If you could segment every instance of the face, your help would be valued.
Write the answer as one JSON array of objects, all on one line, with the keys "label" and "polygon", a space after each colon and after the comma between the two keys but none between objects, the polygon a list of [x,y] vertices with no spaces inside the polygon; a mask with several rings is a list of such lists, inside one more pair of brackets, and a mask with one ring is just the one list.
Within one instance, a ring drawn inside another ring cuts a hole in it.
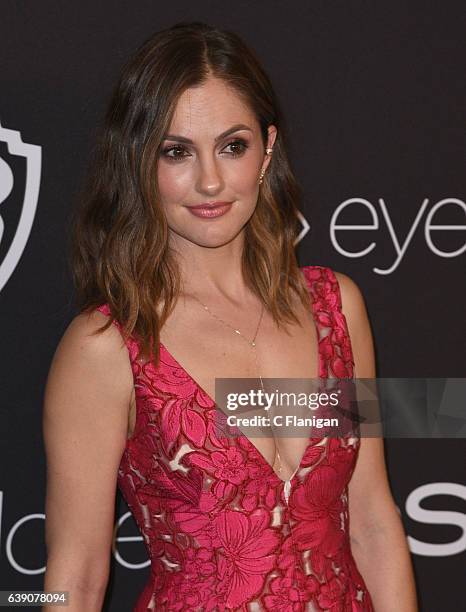
[{"label": "face", "polygon": [[[157,173],[159,194],[170,230],[170,239],[181,248],[186,241],[202,246],[211,247],[224,245],[241,235],[241,231],[254,212],[257,203],[261,170],[267,168],[271,157],[264,152],[266,147],[272,147],[276,137],[275,126],[269,126],[268,141],[264,146],[259,124],[250,108],[243,102],[239,95],[222,80],[211,77],[202,86],[186,90],[180,97],[169,129],[162,144]],[[196,215],[191,207],[222,202],[226,206],[198,209]]]}]

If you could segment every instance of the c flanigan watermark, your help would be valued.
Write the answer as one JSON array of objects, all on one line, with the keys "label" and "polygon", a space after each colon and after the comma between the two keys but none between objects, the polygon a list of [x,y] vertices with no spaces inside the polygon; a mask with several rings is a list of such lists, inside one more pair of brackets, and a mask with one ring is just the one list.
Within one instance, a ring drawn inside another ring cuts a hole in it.
[{"label": "c flanigan watermark", "polygon": [[[340,390],[333,392],[314,392],[310,393],[302,392],[288,392],[276,390],[268,393],[262,389],[250,389],[246,392],[230,392],[226,394],[226,407],[228,411],[236,411],[239,407],[241,414],[228,414],[226,422],[229,427],[268,428],[310,428],[314,429],[333,428],[338,429],[340,423],[338,416],[327,416],[321,412],[339,405]],[[322,411],[317,415],[308,411]]]},{"label": "c flanigan watermark", "polygon": [[229,415],[227,418],[227,424],[230,426],[239,426],[268,427],[272,426],[279,427],[283,426],[290,427],[311,427],[319,429],[330,427],[339,427],[339,418],[330,418],[316,417],[314,414],[309,417],[299,417],[296,415],[274,415],[271,420],[268,416],[256,415],[249,417],[238,417],[235,415]]}]

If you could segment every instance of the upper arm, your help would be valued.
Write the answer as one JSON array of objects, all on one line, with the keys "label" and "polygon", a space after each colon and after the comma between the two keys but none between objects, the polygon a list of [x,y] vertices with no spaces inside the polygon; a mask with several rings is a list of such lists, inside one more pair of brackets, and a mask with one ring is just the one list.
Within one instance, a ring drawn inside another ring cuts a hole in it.
[{"label": "upper arm", "polygon": [[126,441],[128,414],[133,381],[128,351],[117,328],[113,325],[103,333],[92,336],[92,332],[106,321],[106,316],[95,310],[92,314],[80,314],[70,323],[55,352],[50,368],[44,393],[43,432],[47,464],[46,521],[46,541],[48,557],[67,564],[69,571],[79,573],[91,561],[96,561],[95,567],[102,567],[102,573],[109,563],[113,530],[117,472]]},{"label": "upper arm", "polygon": [[[362,437],[360,441],[360,448],[355,468],[348,487],[350,522],[350,529],[352,537],[357,538],[368,533],[372,527],[377,529],[392,512],[396,509],[390,489],[384,455],[383,437]],[[359,378],[376,378],[376,373],[374,343],[363,295],[354,281],[344,274],[335,272],[339,284],[342,301],[342,310],[347,322],[355,365],[355,375]]]}]

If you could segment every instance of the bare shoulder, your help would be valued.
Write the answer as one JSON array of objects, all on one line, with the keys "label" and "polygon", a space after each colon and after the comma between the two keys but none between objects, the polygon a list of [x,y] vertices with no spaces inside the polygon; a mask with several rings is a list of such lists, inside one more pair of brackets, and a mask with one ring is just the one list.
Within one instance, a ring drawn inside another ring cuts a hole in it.
[{"label": "bare shoulder", "polygon": [[366,310],[364,297],[362,291],[356,282],[350,277],[348,275],[341,272],[333,271],[339,285],[342,303],[342,309],[346,315],[347,314],[353,317],[360,317],[364,315]]},{"label": "bare shoulder", "polygon": [[356,376],[362,378],[374,378],[376,373],[375,358],[375,351],[373,337],[364,296],[362,291],[356,282],[346,274],[334,271],[334,273],[339,285],[342,305],[342,312],[345,317],[352,346]]},{"label": "bare shoulder", "polygon": [[115,325],[111,325],[108,329],[100,333],[96,333],[108,320],[107,316],[97,310],[90,313],[81,313],[74,317],[69,324],[57,348],[57,351],[74,351],[85,352],[87,357],[96,358],[107,356],[111,358],[115,353],[122,352],[126,349],[121,334]]},{"label": "bare shoulder", "polygon": [[[133,386],[133,376],[128,351],[121,334],[115,325],[100,333],[95,332],[109,320],[104,314],[96,310],[91,313],[81,313],[71,320],[54,353],[50,368],[45,391],[45,416],[57,410],[65,411],[65,406],[71,413],[73,408],[85,415],[87,406],[91,406],[98,396],[104,402],[100,409],[103,413],[110,404],[122,407],[126,419]],[[80,402],[75,398],[82,398]]]},{"label": "bare shoulder", "polygon": [[65,359],[69,361],[80,361],[85,368],[90,365],[99,366],[112,366],[116,379],[122,374],[128,383],[128,376],[131,372],[128,351],[121,334],[116,326],[112,325],[104,331],[97,333],[100,328],[108,321],[108,317],[95,309],[92,313],[83,313],[76,315],[69,324],[57,347],[54,357],[54,361]]},{"label": "bare shoulder", "polygon": [[356,335],[367,334],[369,325],[368,314],[364,296],[362,291],[356,282],[346,274],[334,271],[334,274],[338,282],[341,297],[342,311],[346,318],[351,335],[355,337]]}]

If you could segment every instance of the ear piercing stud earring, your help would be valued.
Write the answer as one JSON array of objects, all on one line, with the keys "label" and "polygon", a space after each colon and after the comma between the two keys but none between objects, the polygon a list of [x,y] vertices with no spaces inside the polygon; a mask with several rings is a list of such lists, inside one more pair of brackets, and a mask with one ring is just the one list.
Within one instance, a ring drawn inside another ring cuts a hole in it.
[{"label": "ear piercing stud earring", "polygon": [[[262,184],[264,175],[265,173],[265,169],[262,169],[260,175],[259,180],[259,184]],[[266,150],[266,154],[269,155],[271,155],[273,150],[272,148],[267,148]]]}]

